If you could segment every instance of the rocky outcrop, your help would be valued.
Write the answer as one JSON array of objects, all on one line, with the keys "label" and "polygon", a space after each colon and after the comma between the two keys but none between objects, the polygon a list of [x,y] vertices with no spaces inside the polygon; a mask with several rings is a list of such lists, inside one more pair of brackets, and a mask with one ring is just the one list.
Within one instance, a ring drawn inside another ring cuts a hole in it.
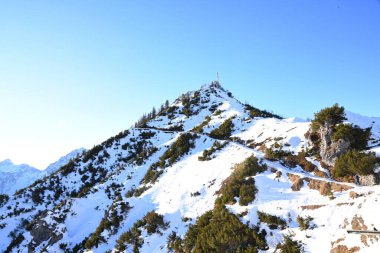
[{"label": "rocky outcrop", "polygon": [[302,178],[298,175],[293,174],[289,173],[287,173],[287,175],[289,179],[293,184],[291,187],[292,190],[295,191],[300,191],[301,187],[304,185],[303,180],[303,178]]},{"label": "rocky outcrop", "polygon": [[342,139],[336,141],[332,141],[333,130],[333,126],[328,124],[324,124],[326,125],[321,126],[317,132],[309,135],[308,140],[309,145],[313,146],[317,145],[316,150],[318,150],[321,158],[322,162],[329,166],[333,166],[336,159],[337,158],[348,150],[350,146],[349,142]]},{"label": "rocky outcrop", "polygon": [[355,176],[355,183],[362,186],[371,186],[379,184],[379,174],[375,174],[371,175],[359,175]]},{"label": "rocky outcrop", "polygon": [[329,146],[327,143],[323,145],[321,145],[321,148],[320,153],[322,161],[326,164],[330,166],[333,166],[336,159],[347,151],[350,145],[349,142],[345,141],[341,139],[336,142],[330,142]]},{"label": "rocky outcrop", "polygon": [[55,229],[55,228],[50,227],[44,220],[38,220],[38,222],[34,225],[32,231],[31,229],[30,233],[33,238],[33,239],[28,245],[28,252],[34,252],[34,249],[39,246],[42,242],[48,241],[48,245],[51,245],[57,242],[62,239],[63,235],[54,233]]},{"label": "rocky outcrop", "polygon": [[291,173],[287,173],[287,175],[289,179],[293,184],[290,188],[294,191],[299,191],[304,184],[304,181],[309,183],[306,185],[311,189],[317,190],[321,193],[320,194],[325,196],[329,196],[334,192],[340,192],[352,189],[353,187],[351,186],[339,183],[325,181],[323,180],[319,180],[307,177],[303,177]]},{"label": "rocky outcrop", "polygon": [[329,196],[333,193],[331,192],[340,192],[352,189],[354,187],[346,185],[333,182],[330,182],[319,180],[307,178],[304,180],[309,182],[308,183],[309,188],[319,191],[321,195],[328,196]]},{"label": "rocky outcrop", "polygon": [[338,246],[332,249],[331,249],[330,253],[354,253],[360,251],[360,247],[356,246],[351,248],[346,247],[348,246],[342,245],[338,245]]}]

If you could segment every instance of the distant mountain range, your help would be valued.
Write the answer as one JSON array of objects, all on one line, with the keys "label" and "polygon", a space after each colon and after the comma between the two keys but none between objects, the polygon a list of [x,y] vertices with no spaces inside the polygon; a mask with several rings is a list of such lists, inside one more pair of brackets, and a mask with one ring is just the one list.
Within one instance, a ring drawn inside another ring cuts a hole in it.
[{"label": "distant mountain range", "polygon": [[44,170],[39,170],[29,165],[25,164],[16,165],[12,161],[8,159],[0,162],[0,194],[5,194],[12,195],[18,190],[26,187],[33,183],[35,180],[40,179],[54,172],[64,165],[68,163],[70,159],[73,159],[86,150],[82,148],[77,149],[62,157],[57,161],[51,164]]}]

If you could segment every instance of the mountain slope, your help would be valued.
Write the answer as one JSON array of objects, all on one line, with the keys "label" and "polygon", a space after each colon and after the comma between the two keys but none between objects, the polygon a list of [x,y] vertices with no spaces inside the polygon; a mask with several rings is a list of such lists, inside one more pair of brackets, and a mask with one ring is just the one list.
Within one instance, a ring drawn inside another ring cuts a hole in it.
[{"label": "mountain slope", "polygon": [[[221,198],[238,184],[244,184],[234,201],[225,202],[225,206],[237,223],[243,228],[247,222],[255,235],[250,249],[274,252],[278,244],[284,243],[284,236],[291,234],[293,239],[302,241],[304,249],[308,252],[327,252],[334,248],[358,249],[364,252],[376,252],[379,246],[378,238],[347,234],[347,229],[372,229],[379,226],[377,217],[371,210],[377,207],[377,199],[380,192],[379,186],[363,187],[348,183],[337,182],[328,177],[328,172],[314,157],[306,157],[304,161],[312,170],[300,165],[290,166],[284,162],[266,159],[264,150],[281,146],[283,150],[297,154],[309,148],[305,135],[311,124],[295,118],[283,119],[278,116],[241,103],[216,82],[195,92],[190,92],[141,121],[138,127],[124,131],[98,145],[70,162],[51,175],[35,183],[2,203],[0,211],[0,247],[2,251],[15,252],[19,249],[37,252],[82,252],[86,249],[94,252],[119,251],[164,252],[169,250],[168,238],[173,238],[173,232],[178,236],[177,245],[188,238],[189,227],[193,228],[200,218],[206,219],[215,212],[219,212]],[[251,156],[257,157],[262,170],[239,178],[238,168]],[[296,219],[309,216],[313,218],[306,230],[302,230]],[[243,204],[238,197],[256,190],[253,199]],[[260,212],[278,216],[275,222],[286,223],[279,226],[265,219],[273,219]],[[226,220],[220,224],[221,231],[227,228]],[[258,245],[263,236],[266,243]]]}]

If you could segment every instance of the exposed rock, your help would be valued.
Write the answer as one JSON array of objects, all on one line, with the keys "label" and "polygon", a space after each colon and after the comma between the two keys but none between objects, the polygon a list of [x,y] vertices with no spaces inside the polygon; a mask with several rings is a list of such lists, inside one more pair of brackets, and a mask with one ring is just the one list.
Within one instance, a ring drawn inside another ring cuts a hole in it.
[{"label": "exposed rock", "polygon": [[367,230],[368,228],[365,224],[363,218],[360,216],[355,215],[352,219],[351,224],[353,230]]},{"label": "exposed rock", "polygon": [[303,205],[305,206],[301,206],[299,207],[303,210],[313,210],[318,209],[327,205]]},{"label": "exposed rock", "polygon": [[333,127],[328,124],[323,125],[325,126],[321,126],[319,130],[315,133],[307,135],[308,139],[309,146],[319,146],[315,149],[319,151],[319,153],[322,162],[329,166],[333,166],[336,159],[337,158],[348,150],[350,146],[349,142],[341,139],[335,142],[331,140],[333,133]]},{"label": "exposed rock", "polygon": [[359,251],[360,249],[360,248],[356,246],[351,248],[346,247],[348,246],[342,245],[338,245],[338,246],[332,249],[331,249],[330,253],[354,253]]},{"label": "exposed rock", "polygon": [[336,206],[350,205],[352,206],[354,204],[352,201],[351,203],[347,202],[342,202],[344,203],[337,203]]},{"label": "exposed rock", "polygon": [[360,196],[359,195],[359,194],[354,191],[350,191],[349,194],[350,198],[354,199]]},{"label": "exposed rock", "polygon": [[333,133],[333,129],[330,125],[325,125],[320,128],[319,133],[321,141],[320,144],[320,155],[323,162],[330,166],[333,166],[336,159],[338,157],[346,152],[350,146],[350,143],[341,139],[334,143],[331,139]]},{"label": "exposed rock", "polygon": [[291,187],[293,191],[299,191],[302,186],[304,185],[304,181],[308,182],[308,185],[310,189],[318,190],[321,194],[322,195],[327,196],[331,196],[333,191],[338,192],[340,192],[348,190],[353,188],[354,187],[343,184],[332,182],[328,182],[326,181],[309,178],[310,177],[301,178],[301,176],[289,173],[287,173],[287,175],[289,179],[293,184]]},{"label": "exposed rock", "polygon": [[300,191],[301,188],[304,184],[303,179],[299,179],[292,185],[291,189],[294,191]]},{"label": "exposed rock", "polygon": [[324,172],[320,170],[316,170],[315,173],[316,176],[324,178],[328,178],[327,174]]},{"label": "exposed rock", "polygon": [[28,252],[34,252],[34,249],[38,246],[43,242],[49,240],[48,244],[51,245],[57,242],[62,239],[63,235],[62,234],[56,235],[54,232],[55,229],[50,227],[44,220],[40,219],[39,219],[37,223],[33,226],[33,228],[30,232],[31,236],[32,235],[33,239],[28,245]]},{"label": "exposed rock", "polygon": [[291,173],[287,173],[287,175],[289,179],[292,183],[294,183],[298,180],[301,178],[299,177],[301,176],[297,175]]},{"label": "exposed rock", "polygon": [[359,175],[355,176],[355,183],[362,186],[372,186],[378,184],[379,184],[379,178],[378,174],[374,174],[376,175]]},{"label": "exposed rock", "polygon": [[295,191],[300,191],[301,187],[304,185],[303,180],[304,179],[300,177],[300,176],[289,173],[287,173],[287,175],[289,179],[293,184],[291,187],[292,190]]},{"label": "exposed rock", "polygon": [[322,194],[320,195],[329,196],[332,194],[332,191],[339,192],[341,192],[347,190],[354,188],[353,187],[342,184],[340,184],[332,182],[328,182],[321,180],[319,180],[307,178],[304,180],[309,182],[308,184],[309,188],[316,190],[317,190]]},{"label": "exposed rock", "polygon": [[353,187],[348,185],[337,183],[332,182],[328,183],[331,185],[332,190],[336,192],[340,192],[348,190],[353,189]]}]

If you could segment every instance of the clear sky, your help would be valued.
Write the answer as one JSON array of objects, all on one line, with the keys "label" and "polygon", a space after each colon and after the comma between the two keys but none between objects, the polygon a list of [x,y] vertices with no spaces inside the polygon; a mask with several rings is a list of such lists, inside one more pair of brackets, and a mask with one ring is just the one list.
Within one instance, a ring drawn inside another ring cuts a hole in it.
[{"label": "clear sky", "polygon": [[311,117],[315,111],[339,101],[349,110],[370,116],[380,116],[379,106],[380,82],[380,0],[314,0],[208,1],[194,0],[150,1],[146,0],[122,1],[67,0],[63,1],[15,1],[0,2],[0,160],[9,158],[18,163],[27,163],[42,169],[62,155],[78,147],[88,148],[129,127],[144,113],[168,99],[172,100],[185,91],[197,89],[203,84],[212,81],[219,71],[222,85],[233,93],[240,100],[285,116]]}]

